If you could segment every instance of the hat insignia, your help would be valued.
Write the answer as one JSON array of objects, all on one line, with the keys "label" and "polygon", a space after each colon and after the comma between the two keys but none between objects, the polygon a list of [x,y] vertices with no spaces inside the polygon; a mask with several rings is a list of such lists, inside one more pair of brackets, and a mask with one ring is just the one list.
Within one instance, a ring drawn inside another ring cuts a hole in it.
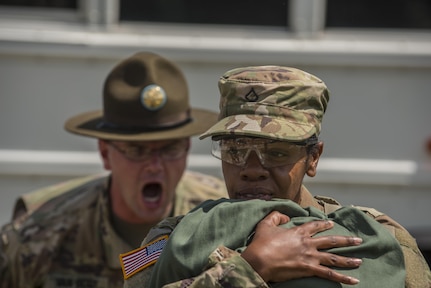
[{"label": "hat insignia", "polygon": [[163,88],[157,85],[154,84],[146,86],[142,91],[141,94],[141,102],[144,107],[149,110],[154,111],[161,109],[165,104],[167,99],[167,98],[166,94]]},{"label": "hat insignia", "polygon": [[254,90],[255,89],[251,89],[250,92],[245,95],[245,97],[248,101],[255,102],[258,100],[258,96]]}]

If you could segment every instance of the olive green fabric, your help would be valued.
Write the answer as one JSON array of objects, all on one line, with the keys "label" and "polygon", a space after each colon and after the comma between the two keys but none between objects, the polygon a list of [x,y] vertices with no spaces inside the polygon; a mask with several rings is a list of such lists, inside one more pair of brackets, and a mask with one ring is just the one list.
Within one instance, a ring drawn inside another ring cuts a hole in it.
[{"label": "olive green fabric", "polygon": [[[221,199],[214,201],[206,201],[184,217],[173,232],[153,270],[150,287],[161,287],[165,284],[192,277],[202,273],[207,263],[209,254],[221,245],[240,251],[246,246],[254,230],[256,224],[270,212],[274,210],[279,211],[291,217],[291,221],[281,226],[289,228],[314,220],[330,219],[335,222],[334,228],[316,235],[336,235],[357,236],[363,238],[363,244],[356,246],[329,249],[330,252],[345,256],[358,257],[364,261],[358,269],[344,269],[342,273],[358,278],[361,282],[354,287],[372,287],[387,288],[405,287],[405,270],[403,256],[400,246],[393,236],[377,222],[358,209],[351,207],[343,207],[327,215],[312,207],[303,209],[297,204],[289,200],[276,199],[272,201],[254,200],[245,201]],[[314,277],[309,277],[275,284],[271,287],[345,287],[342,284]]]}]

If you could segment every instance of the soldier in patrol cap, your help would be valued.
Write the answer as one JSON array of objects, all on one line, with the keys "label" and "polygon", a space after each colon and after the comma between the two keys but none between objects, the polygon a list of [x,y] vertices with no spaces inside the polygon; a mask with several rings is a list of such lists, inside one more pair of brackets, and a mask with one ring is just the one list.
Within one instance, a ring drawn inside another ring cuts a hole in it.
[{"label": "soldier in patrol cap", "polygon": [[15,212],[15,220],[3,227],[1,233],[0,268],[0,288],[21,287],[123,287],[123,278],[118,255],[138,247],[150,228],[166,217],[184,214],[201,202],[208,199],[217,199],[227,195],[224,182],[218,178],[185,170],[191,143],[190,137],[202,133],[215,123],[217,114],[210,111],[190,107],[187,82],[181,70],[172,62],[156,54],[141,51],[118,63],[106,78],[103,91],[103,110],[83,113],[69,119],[65,122],[65,129],[72,133],[98,139],[98,150],[106,173],[73,180],[25,195],[18,200]]},{"label": "soldier in patrol cap", "polygon": [[[194,209],[183,217],[167,218],[152,229],[144,240],[141,250],[121,255],[126,288],[145,287],[338,287],[353,285],[360,287],[431,287],[431,272],[414,239],[405,228],[386,215],[372,208],[362,207],[343,207],[335,200],[327,197],[313,196],[302,183],[306,175],[312,177],[316,175],[318,162],[323,150],[323,142],[319,140],[322,118],[329,102],[329,91],[322,80],[306,72],[295,68],[276,66],[259,66],[233,69],[225,73],[219,80],[220,98],[219,121],[199,137],[213,137],[212,154],[222,161],[223,173],[231,202],[223,201],[209,201]],[[298,216],[317,216],[316,221],[301,223],[293,227],[281,227]],[[141,251],[153,256],[153,260],[143,265],[130,266],[144,258]],[[346,220],[347,231],[347,235],[335,229]],[[281,211],[275,206],[280,200],[290,207]],[[355,253],[355,246],[365,250]],[[278,285],[287,281],[291,284],[286,286]],[[355,273],[365,268],[366,273]],[[267,206],[265,213],[261,211],[263,206]],[[338,219],[336,223],[332,222],[327,219]],[[389,254],[393,253],[394,258],[388,259]],[[302,280],[308,280],[304,282],[289,282]]]}]

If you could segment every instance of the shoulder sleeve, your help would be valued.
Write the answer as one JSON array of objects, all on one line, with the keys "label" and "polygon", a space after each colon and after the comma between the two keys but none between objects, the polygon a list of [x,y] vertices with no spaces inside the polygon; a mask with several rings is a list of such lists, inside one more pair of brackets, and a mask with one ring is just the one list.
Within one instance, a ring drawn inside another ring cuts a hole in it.
[{"label": "shoulder sleeve", "polygon": [[143,246],[155,240],[155,239],[165,235],[170,235],[177,225],[182,219],[185,216],[177,216],[175,217],[168,217],[161,221],[152,228],[150,230],[147,235],[144,239],[141,244],[141,246]]},{"label": "shoulder sleeve", "polygon": [[[124,288],[135,288],[149,287],[149,285],[154,265],[147,266],[140,268],[136,268],[137,270],[132,277],[126,277],[125,268],[125,263],[120,254],[120,261],[123,268],[124,284]],[[145,246],[148,244],[161,237],[170,235],[176,226],[181,220],[184,216],[179,216],[175,217],[170,217],[166,218],[154,226],[149,232],[141,244],[141,247]]]},{"label": "shoulder sleeve", "polygon": [[88,183],[94,180],[107,177],[107,172],[96,174],[78,178],[69,180],[26,193],[20,196],[16,201],[13,209],[12,220],[17,219],[21,216],[27,213],[32,213],[40,207],[45,203],[54,198],[60,195],[67,193]]},{"label": "shoulder sleeve", "polygon": [[406,270],[406,288],[423,287],[431,287],[431,271],[426,261],[417,245],[416,241],[408,231],[393,219],[386,215],[381,214],[374,219],[386,227],[395,237],[398,241],[402,249],[404,257]]},{"label": "shoulder sleeve", "polygon": [[253,269],[240,255],[239,253],[231,250],[223,246],[219,246],[209,257],[209,263],[204,272],[198,276],[188,279],[181,280],[177,282],[165,285],[164,288],[174,288],[187,287],[191,288],[198,287],[248,287],[265,288],[269,287],[257,273]]},{"label": "shoulder sleeve", "polygon": [[38,261],[37,259],[41,260],[48,255],[43,253],[44,249],[42,248],[45,244],[35,241],[32,246],[22,244],[22,236],[19,231],[15,230],[12,224],[9,224],[4,226],[1,232],[0,268],[0,288],[19,287],[33,287],[40,279],[40,275],[38,271],[44,270],[38,268],[42,262],[46,262],[49,260]]},{"label": "shoulder sleeve", "polygon": [[0,234],[1,235],[1,239],[0,262],[0,286],[1,288],[12,287],[16,287],[11,281],[11,274],[10,276],[11,270],[9,269],[10,265],[10,261],[8,256],[7,249],[9,245],[10,240],[7,234],[8,234],[3,228]]}]

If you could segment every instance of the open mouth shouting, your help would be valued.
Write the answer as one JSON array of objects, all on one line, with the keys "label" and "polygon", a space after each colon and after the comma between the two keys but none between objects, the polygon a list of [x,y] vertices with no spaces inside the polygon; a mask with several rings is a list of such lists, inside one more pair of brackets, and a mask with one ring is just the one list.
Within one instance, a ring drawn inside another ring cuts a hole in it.
[{"label": "open mouth shouting", "polygon": [[145,185],[142,189],[142,198],[145,204],[148,206],[154,207],[159,205],[161,201],[163,193],[162,187],[160,183],[159,183],[153,182],[155,183],[149,183]]}]

